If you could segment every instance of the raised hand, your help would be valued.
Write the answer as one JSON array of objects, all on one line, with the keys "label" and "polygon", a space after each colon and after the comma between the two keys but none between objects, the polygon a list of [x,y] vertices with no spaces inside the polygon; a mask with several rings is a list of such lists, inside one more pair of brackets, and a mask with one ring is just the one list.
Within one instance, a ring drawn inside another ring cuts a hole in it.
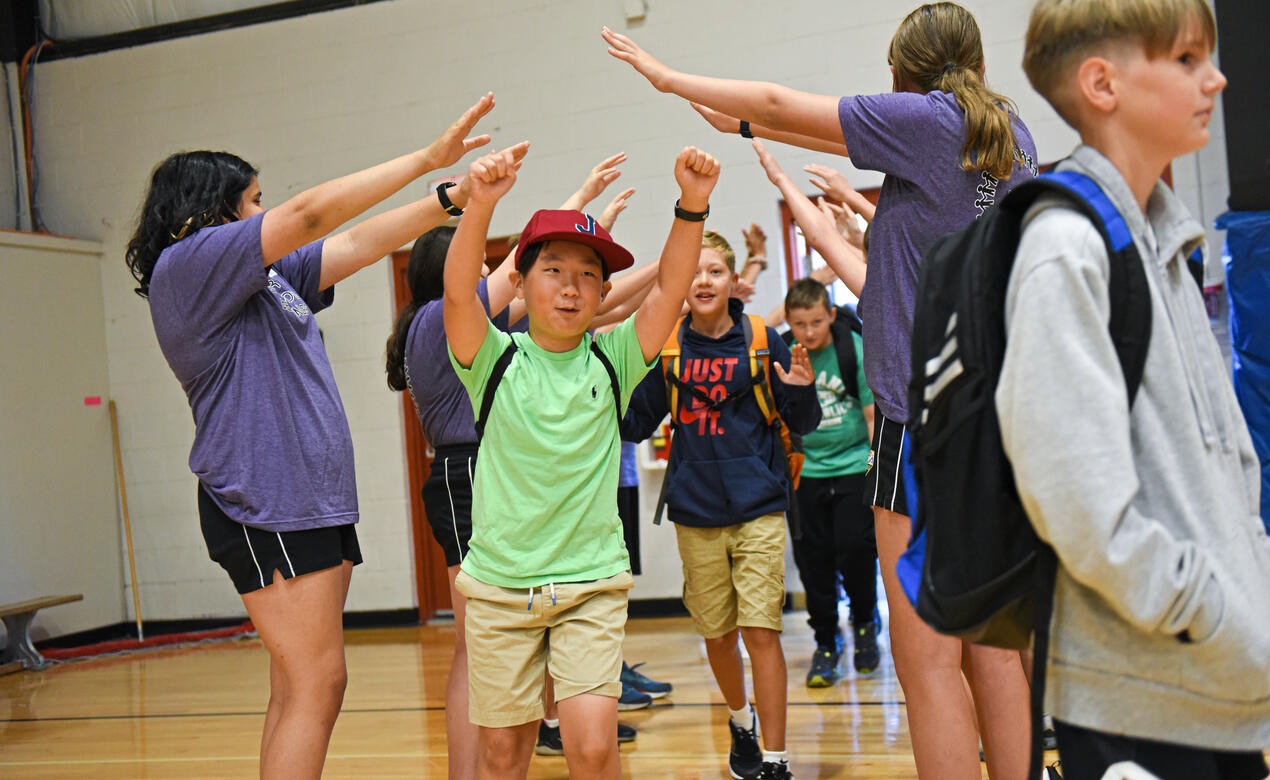
[{"label": "raised hand", "polygon": [[468,202],[472,204],[481,204],[491,207],[515,184],[516,174],[529,147],[529,142],[525,141],[501,151],[490,153],[471,163],[465,183],[469,191]]},{"label": "raised hand", "polygon": [[628,63],[643,76],[659,91],[666,92],[666,78],[672,71],[647,53],[628,37],[603,26],[601,35],[609,45],[608,53],[618,59]]},{"label": "raised hand", "polygon": [[762,141],[756,138],[751,141],[752,145],[756,152],[760,163],[771,182],[779,187],[780,181],[788,177],[766,148]]},{"label": "raised hand", "polygon": [[826,215],[835,226],[846,242],[863,251],[864,232],[860,225],[857,215],[846,203],[838,204],[830,201],[823,197],[817,197],[816,204],[821,212]]},{"label": "raised hand", "polygon": [[787,385],[802,386],[810,385],[815,381],[815,376],[807,350],[802,344],[796,344],[791,347],[791,357],[790,368],[787,373],[777,361],[771,361],[779,379]]},{"label": "raised hand", "polygon": [[627,160],[625,152],[614,155],[598,163],[588,174],[582,186],[578,191],[577,195],[583,200],[583,204],[588,203],[597,197],[614,181],[621,175],[621,171],[616,167]]},{"label": "raised hand", "polygon": [[850,195],[855,193],[846,176],[838,170],[819,164],[809,164],[804,166],[803,170],[812,175],[810,183],[822,190],[826,196],[839,203],[845,203]]},{"label": "raised hand", "polygon": [[743,277],[738,277],[733,285],[732,292],[732,296],[746,303],[750,302],[755,292],[755,285]]},{"label": "raised hand", "polygon": [[618,215],[627,208],[629,198],[637,191],[632,187],[623,191],[613,198],[605,208],[598,219],[597,222],[607,230],[611,232]]},{"label": "raised hand", "polygon": [[764,232],[758,224],[752,223],[748,230],[742,231],[747,250],[748,256],[753,257],[766,257],[766,236]]},{"label": "raised hand", "polygon": [[708,205],[709,196],[717,182],[721,166],[714,157],[695,147],[685,147],[676,158],[675,167],[675,178],[681,189],[680,204],[682,208],[693,211],[703,211]]},{"label": "raised hand", "polygon": [[691,106],[712,126],[721,132],[729,134],[738,134],[740,130],[740,120],[736,118],[695,102],[689,101]]},{"label": "raised hand", "polygon": [[431,169],[438,169],[451,166],[469,151],[486,144],[490,141],[490,135],[482,135],[469,138],[468,136],[479,120],[495,107],[493,95],[491,91],[473,105],[424,150]]}]

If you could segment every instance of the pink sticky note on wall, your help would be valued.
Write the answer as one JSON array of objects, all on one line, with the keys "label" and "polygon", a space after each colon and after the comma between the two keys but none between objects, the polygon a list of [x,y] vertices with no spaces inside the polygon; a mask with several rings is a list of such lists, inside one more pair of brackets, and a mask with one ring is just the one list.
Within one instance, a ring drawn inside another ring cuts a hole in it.
[{"label": "pink sticky note on wall", "polygon": [[102,403],[102,398],[99,396],[85,396],[83,400],[85,406],[100,406]]}]

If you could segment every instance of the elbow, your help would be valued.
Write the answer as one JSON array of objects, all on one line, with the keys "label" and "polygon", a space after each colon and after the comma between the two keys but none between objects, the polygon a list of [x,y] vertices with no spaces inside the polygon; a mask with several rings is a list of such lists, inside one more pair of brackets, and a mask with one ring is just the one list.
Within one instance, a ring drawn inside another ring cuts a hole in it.
[{"label": "elbow", "polygon": [[774,84],[765,84],[763,89],[759,96],[759,103],[754,121],[762,126],[774,129],[780,129],[781,118],[786,114],[785,101],[782,94],[781,88]]}]

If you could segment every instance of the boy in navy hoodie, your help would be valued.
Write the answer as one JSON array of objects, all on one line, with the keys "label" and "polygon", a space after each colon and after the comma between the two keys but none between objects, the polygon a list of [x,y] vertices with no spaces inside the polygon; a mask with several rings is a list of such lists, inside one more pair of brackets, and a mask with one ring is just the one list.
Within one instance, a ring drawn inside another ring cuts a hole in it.
[{"label": "boy in navy hoodie", "polygon": [[[680,344],[679,377],[714,402],[710,405],[681,384],[673,420],[675,430],[663,495],[676,531],[684,572],[684,602],[705,642],[710,666],[731,713],[730,772],[736,778],[789,778],[785,734],[787,668],[780,643],[781,611],[784,601],[785,513],[790,499],[785,453],[778,431],[769,424],[757,401],[742,302],[730,296],[736,277],[734,252],[723,237],[706,230],[696,275],[687,300],[690,312],[672,338]],[[822,417],[806,348],[796,345],[791,353],[773,329],[767,328],[771,392],[778,412],[796,435],[814,431]],[[634,391],[623,425],[623,438],[637,441],[647,438],[671,410],[663,360]],[[756,703],[766,751],[759,748],[755,709],[748,704],[738,634],[744,640],[752,662]]]}]

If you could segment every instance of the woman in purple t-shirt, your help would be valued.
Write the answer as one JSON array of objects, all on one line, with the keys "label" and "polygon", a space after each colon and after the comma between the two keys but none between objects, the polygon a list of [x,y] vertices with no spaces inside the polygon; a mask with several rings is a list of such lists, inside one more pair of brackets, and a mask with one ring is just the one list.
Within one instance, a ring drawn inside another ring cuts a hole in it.
[{"label": "woman in purple t-shirt", "polygon": [[466,137],[493,105],[492,93],[481,99],[427,148],[314,187],[266,212],[255,170],[240,158],[224,152],[188,152],[172,155],[156,168],[125,258],[150,309],[160,348],[187,395],[196,427],[189,465],[198,478],[198,513],[210,556],[228,572],[270,656],[270,695],[261,745],[261,777],[319,777],[346,683],[341,616],[353,568],[361,559],[353,524],[358,520],[351,434],[313,313],[332,304],[335,284],[446,219],[446,203],[456,208],[467,201],[465,185],[376,216],[325,240],[330,230],[369,209],[426,172],[454,164],[465,152],[489,142],[488,136]]},{"label": "woman in purple t-shirt", "polygon": [[[857,167],[886,173],[871,231],[869,269],[858,309],[864,324],[864,369],[879,412],[872,445],[868,487],[874,511],[878,549],[889,606],[893,659],[904,692],[918,773],[923,778],[979,780],[975,708],[992,777],[1022,777],[1028,774],[1028,685],[1017,653],[967,644],[934,632],[921,621],[899,586],[895,565],[912,531],[897,461],[906,430],[912,316],[921,256],[938,237],[966,226],[1014,185],[1036,174],[1034,143],[1009,100],[985,87],[981,37],[974,16],[956,4],[944,2],[920,6],[902,21],[888,49],[894,90],[887,94],[841,97],[809,94],[770,83],[712,78],[676,72],[659,62],[626,37],[606,29],[602,33],[612,55],[632,65],[659,90],[687,98],[718,130],[762,137],[849,157]],[[962,670],[975,695],[973,703],[965,693]]]}]

